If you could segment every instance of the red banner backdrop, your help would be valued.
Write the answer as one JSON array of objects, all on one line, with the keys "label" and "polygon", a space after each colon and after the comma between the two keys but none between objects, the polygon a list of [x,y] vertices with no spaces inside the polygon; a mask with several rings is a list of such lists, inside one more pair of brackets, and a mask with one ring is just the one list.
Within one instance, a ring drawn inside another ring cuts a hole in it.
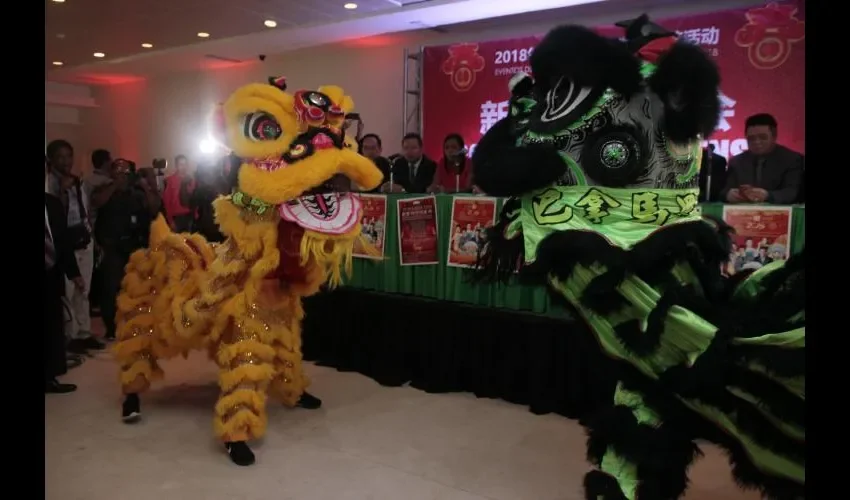
[{"label": "red banner backdrop", "polygon": [[[795,0],[746,9],[731,10],[708,14],[656,21],[666,28],[677,31],[684,39],[702,46],[716,59],[722,75],[721,96],[723,109],[719,124],[709,142],[716,144],[716,153],[726,156],[735,155],[746,149],[744,122],[752,114],[766,112],[775,116],[779,124],[779,142],[795,150],[805,153],[804,95],[805,41],[805,0]],[[508,112],[508,83],[512,75],[521,71],[530,72],[528,58],[542,35],[515,39],[424,48],[423,66],[423,134],[426,153],[434,159],[442,157],[442,140],[448,133],[460,133],[472,150],[485,131]],[[600,34],[615,37],[623,36],[622,30],[612,26],[596,28]]]}]

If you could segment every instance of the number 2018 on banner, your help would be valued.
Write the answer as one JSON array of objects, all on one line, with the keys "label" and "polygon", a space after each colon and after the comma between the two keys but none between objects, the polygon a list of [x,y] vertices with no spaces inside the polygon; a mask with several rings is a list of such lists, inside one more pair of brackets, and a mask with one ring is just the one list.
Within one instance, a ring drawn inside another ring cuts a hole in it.
[{"label": "number 2018 on banner", "polygon": [[495,64],[502,64],[523,63],[527,62],[533,51],[533,47],[528,48],[504,50],[495,52]]}]

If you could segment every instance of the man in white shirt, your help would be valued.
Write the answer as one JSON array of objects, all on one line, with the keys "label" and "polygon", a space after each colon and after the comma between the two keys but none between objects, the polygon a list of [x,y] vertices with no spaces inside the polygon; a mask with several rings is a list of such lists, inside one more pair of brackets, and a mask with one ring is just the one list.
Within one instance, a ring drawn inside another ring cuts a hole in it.
[{"label": "man in white shirt", "polygon": [[103,350],[105,345],[92,337],[91,328],[90,307],[88,293],[90,289],[94,262],[94,247],[91,224],[89,218],[89,201],[80,179],[71,173],[73,166],[73,148],[66,140],[56,140],[47,145],[47,156],[50,163],[50,173],[48,179],[48,192],[59,198],[67,213],[68,242],[73,248],[78,267],[85,285],[83,289],[66,279],[66,298],[68,302],[71,317],[65,326],[66,335],[69,339],[68,350],[77,353],[84,353],[90,350]]}]

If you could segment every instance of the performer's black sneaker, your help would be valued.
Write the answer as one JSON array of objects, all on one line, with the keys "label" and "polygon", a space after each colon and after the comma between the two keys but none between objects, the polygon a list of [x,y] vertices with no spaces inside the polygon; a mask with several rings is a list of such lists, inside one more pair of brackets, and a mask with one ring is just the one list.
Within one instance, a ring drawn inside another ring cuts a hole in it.
[{"label": "performer's black sneaker", "polygon": [[77,386],[73,384],[66,384],[58,382],[56,379],[53,379],[45,382],[45,394],[65,394],[70,393],[76,391]]},{"label": "performer's black sneaker", "polygon": [[67,352],[74,354],[83,355],[88,354],[88,349],[82,339],[73,339],[68,342],[67,347]]},{"label": "performer's black sneaker", "polygon": [[82,340],[82,344],[85,349],[92,350],[105,350],[105,345],[93,337],[89,336]]},{"label": "performer's black sneaker", "polygon": [[83,358],[78,355],[72,355],[70,354],[66,356],[67,363],[67,367],[69,370],[75,368],[79,366],[83,363]]},{"label": "performer's black sneaker", "polygon": [[306,392],[304,392],[297,403],[297,406],[302,408],[311,410],[320,408],[323,402],[318,398]]},{"label": "performer's black sneaker", "polygon": [[225,445],[226,449],[231,460],[234,464],[241,466],[249,466],[255,463],[255,455],[244,441],[236,441],[234,442],[226,442]]},{"label": "performer's black sneaker", "polygon": [[133,423],[137,421],[141,418],[140,401],[137,394],[128,394],[125,399],[122,405],[122,420],[126,423]]}]

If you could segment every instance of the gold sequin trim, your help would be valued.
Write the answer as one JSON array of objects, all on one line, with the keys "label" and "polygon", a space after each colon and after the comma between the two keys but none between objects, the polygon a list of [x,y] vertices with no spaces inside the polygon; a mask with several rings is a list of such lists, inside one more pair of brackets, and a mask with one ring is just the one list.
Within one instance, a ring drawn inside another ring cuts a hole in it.
[{"label": "gold sequin trim", "polygon": [[262,363],[262,360],[253,353],[249,352],[245,352],[247,353],[242,353],[234,357],[230,364],[231,366],[231,370],[235,369],[246,364],[257,365]]},{"label": "gold sequin trim", "polygon": [[148,328],[144,329],[140,327],[134,327],[128,336],[130,338],[135,338],[142,335],[152,336],[154,332],[154,328]]},{"label": "gold sequin trim", "polygon": [[123,370],[129,370],[136,363],[143,360],[150,362],[152,366],[153,364],[151,360],[152,358],[151,354],[147,351],[142,351],[135,354],[128,362],[123,365]]},{"label": "gold sequin trim", "polygon": [[245,332],[243,333],[241,332],[236,335],[234,339],[234,343],[237,343],[252,340],[250,341],[255,341],[260,342],[261,340],[260,336],[256,333]]},{"label": "gold sequin trim", "polygon": [[250,411],[254,414],[254,410],[249,405],[242,403],[244,404],[238,404],[230,408],[223,414],[221,418],[223,422],[226,422],[232,418],[241,411]]},{"label": "gold sequin trim", "polygon": [[241,382],[222,395],[222,397],[226,397],[231,395],[239,390],[248,390],[258,392],[259,388],[258,384],[254,383],[246,382]]}]

